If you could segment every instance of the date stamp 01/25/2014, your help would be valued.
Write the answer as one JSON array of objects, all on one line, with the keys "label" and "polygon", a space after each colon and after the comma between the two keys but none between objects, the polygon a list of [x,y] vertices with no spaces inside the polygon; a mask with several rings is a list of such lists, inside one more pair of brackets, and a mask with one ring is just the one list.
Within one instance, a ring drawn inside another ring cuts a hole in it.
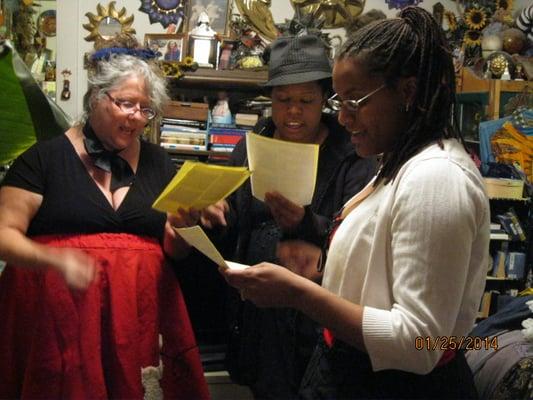
[{"label": "date stamp 01/25/2014", "polygon": [[466,350],[490,350],[488,349],[498,350],[498,336],[491,337],[471,336],[438,336],[434,337],[426,336],[416,336],[414,345],[416,350],[440,350],[444,351],[449,350],[457,350],[461,349]]}]

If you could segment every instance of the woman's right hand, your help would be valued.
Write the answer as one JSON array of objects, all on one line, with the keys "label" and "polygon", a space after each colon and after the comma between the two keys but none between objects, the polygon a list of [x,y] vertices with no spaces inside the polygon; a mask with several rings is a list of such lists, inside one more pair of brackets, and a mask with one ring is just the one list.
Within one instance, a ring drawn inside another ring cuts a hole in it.
[{"label": "woman's right hand", "polygon": [[95,279],[96,275],[96,260],[85,252],[75,249],[57,249],[52,256],[53,260],[52,265],[64,278],[68,286],[74,289],[82,290],[87,288]]},{"label": "woman's right hand", "polygon": [[227,221],[225,215],[229,210],[229,206],[226,200],[222,200],[218,202],[207,207],[201,211],[201,215],[200,220],[202,225],[207,228],[211,229],[219,225],[223,226],[227,226]]}]

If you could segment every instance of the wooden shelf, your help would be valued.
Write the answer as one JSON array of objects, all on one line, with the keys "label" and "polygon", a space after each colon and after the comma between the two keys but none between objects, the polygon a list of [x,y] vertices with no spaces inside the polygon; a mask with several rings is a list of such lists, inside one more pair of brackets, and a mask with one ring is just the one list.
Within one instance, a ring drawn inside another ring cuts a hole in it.
[{"label": "wooden shelf", "polygon": [[491,281],[499,281],[506,282],[504,281],[513,282],[521,282],[521,280],[520,279],[510,278],[504,278],[491,276],[487,276],[486,279],[486,280]]},{"label": "wooden shelf", "polygon": [[266,82],[268,78],[268,71],[264,69],[260,70],[218,70],[207,68],[199,68],[193,72],[186,72],[184,76],[178,79],[170,78],[171,80],[179,82],[179,86],[211,86],[227,88],[244,88],[248,87],[256,89],[262,84]]}]

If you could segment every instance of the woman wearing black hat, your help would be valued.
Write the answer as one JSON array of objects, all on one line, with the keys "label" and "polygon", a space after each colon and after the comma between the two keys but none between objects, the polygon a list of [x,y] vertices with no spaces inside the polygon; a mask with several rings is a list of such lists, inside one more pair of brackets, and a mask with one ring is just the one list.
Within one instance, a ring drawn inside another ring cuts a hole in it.
[{"label": "woman wearing black hat", "polygon": [[[229,246],[228,257],[250,265],[264,261],[277,262],[276,248],[280,240],[296,238],[320,244],[327,234],[331,217],[342,204],[367,183],[375,171],[375,161],[358,157],[349,142],[349,137],[333,116],[322,114],[331,85],[331,67],[324,44],[317,36],[305,35],[297,37],[282,37],[272,43],[269,67],[269,80],[266,85],[271,90],[272,106],[272,117],[259,122],[253,131],[265,136],[295,142],[320,144],[317,182],[312,204],[304,208],[293,203],[276,192],[268,194],[264,203],[252,197],[249,183],[244,186],[228,199],[203,211],[202,221],[205,227],[227,226],[223,242]],[[317,338],[317,325],[302,314],[290,309],[274,309],[260,310],[248,302],[244,303],[238,298],[236,308],[240,308],[239,319],[232,328],[232,341],[228,357],[228,368],[234,380],[250,386],[256,398],[290,398],[296,394],[303,374]],[[232,154],[230,165],[247,165],[245,140],[241,140]]]},{"label": "woman wearing black hat", "polygon": [[[373,22],[355,32],[344,45],[334,66],[333,85],[337,93],[328,103],[339,112],[338,120],[351,132],[351,140],[358,154],[365,157],[382,154],[380,169],[374,180],[345,204],[340,215],[341,222],[333,232],[321,286],[279,266],[263,263],[241,271],[222,271],[229,283],[240,290],[243,297],[261,306],[294,308],[326,327],[310,362],[298,394],[299,398],[310,399],[403,398],[464,399],[477,397],[472,377],[461,348],[474,338],[466,336],[473,326],[484,286],[489,246],[489,205],[481,175],[465,149],[461,136],[454,125],[452,115],[455,98],[455,79],[452,58],[441,28],[428,12],[418,7],[406,7],[397,18]],[[282,244],[286,249],[283,265],[313,270],[320,266],[321,248],[301,243]]]}]

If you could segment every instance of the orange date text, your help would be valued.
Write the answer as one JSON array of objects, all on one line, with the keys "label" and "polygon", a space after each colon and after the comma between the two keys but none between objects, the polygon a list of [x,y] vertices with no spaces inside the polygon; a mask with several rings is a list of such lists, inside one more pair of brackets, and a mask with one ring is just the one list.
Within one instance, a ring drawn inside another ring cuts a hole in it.
[{"label": "orange date text", "polygon": [[462,336],[438,336],[434,337],[426,336],[416,336],[414,345],[416,350],[438,350],[442,351],[451,350],[457,350],[461,349],[466,350],[490,350],[488,349],[498,350],[498,337]]}]

